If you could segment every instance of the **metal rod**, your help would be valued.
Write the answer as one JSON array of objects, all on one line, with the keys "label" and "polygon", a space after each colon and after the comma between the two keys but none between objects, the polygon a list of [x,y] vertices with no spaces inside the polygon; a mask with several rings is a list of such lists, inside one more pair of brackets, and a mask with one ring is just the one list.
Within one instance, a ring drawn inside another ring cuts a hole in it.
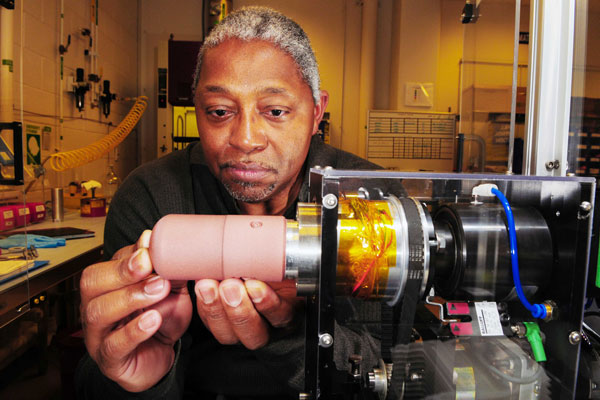
[{"label": "metal rod", "polygon": [[511,111],[510,122],[508,158],[507,163],[507,174],[513,174],[514,143],[516,115],[516,111],[518,68],[519,47],[520,25],[520,18],[521,0],[515,0],[515,16],[514,39],[513,66],[512,95],[511,93]]},{"label": "metal rod", "polygon": [[[513,63],[502,62],[492,61],[470,60],[465,60],[461,59],[460,61],[459,59],[459,66],[463,64],[485,65],[500,66],[512,66],[515,64]],[[527,68],[529,64],[518,64],[519,69],[520,68]]]},{"label": "metal rod", "polygon": [[532,0],[530,5],[529,42],[529,62],[525,120],[525,133],[523,159],[524,158],[523,175],[531,175],[534,158],[533,150],[535,147],[534,139],[535,140],[534,132],[536,128],[536,120],[537,86],[536,84],[538,72],[537,68],[538,52],[539,15],[540,11],[540,7],[539,0]]},{"label": "metal rod", "polygon": [[458,136],[457,145],[456,166],[456,172],[459,172],[458,173],[462,172],[462,168],[464,152],[464,148],[465,136],[463,133],[459,133]]}]

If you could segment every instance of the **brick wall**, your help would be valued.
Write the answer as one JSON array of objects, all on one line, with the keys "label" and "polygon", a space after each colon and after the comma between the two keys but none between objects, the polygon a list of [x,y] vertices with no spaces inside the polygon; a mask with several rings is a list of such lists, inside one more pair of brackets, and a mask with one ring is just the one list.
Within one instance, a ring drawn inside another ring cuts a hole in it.
[{"label": "brick wall", "polygon": [[[71,43],[64,57],[64,93],[59,93],[60,0],[27,0],[16,2],[14,13],[14,118],[18,122],[21,117],[20,84],[23,80],[23,127],[50,127],[51,132],[42,134],[42,160],[57,150],[64,151],[80,148],[104,137],[124,118],[134,102],[112,102],[110,115],[107,119],[98,107],[91,107],[92,95],[89,91],[85,99],[85,109],[81,113],[75,106],[74,95],[67,92],[67,77],[75,75],[76,68],[84,68],[86,75],[91,72],[91,57],[83,54],[89,46],[89,38],[81,34],[82,29],[92,27],[90,0],[64,0],[64,41],[71,34]],[[138,95],[138,2],[134,0],[100,0],[99,4],[98,21],[98,47],[98,73],[111,82],[111,91],[119,96],[132,97]],[[60,186],[66,187],[70,181],[77,181],[95,179],[105,184],[109,163],[115,165],[115,171],[122,178],[137,165],[137,134],[135,130],[116,150],[98,160],[81,167],[58,173],[48,170],[44,184],[45,188]],[[40,198],[42,185],[38,181],[27,196],[28,200]],[[61,128],[58,117],[60,96],[62,96],[64,121]],[[15,192],[3,191],[1,197],[12,197]],[[21,51],[23,51],[23,77],[20,76],[21,60]],[[32,179],[26,174],[26,184]],[[24,146],[26,146],[26,137],[24,132]],[[21,6],[23,10],[21,25]],[[101,92],[101,81],[98,85]],[[49,199],[47,192],[45,198]]]}]

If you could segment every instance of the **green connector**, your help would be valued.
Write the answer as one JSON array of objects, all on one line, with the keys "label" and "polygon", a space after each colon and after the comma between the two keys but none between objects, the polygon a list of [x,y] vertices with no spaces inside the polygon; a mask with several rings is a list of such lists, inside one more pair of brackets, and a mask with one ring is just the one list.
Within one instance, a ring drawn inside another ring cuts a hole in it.
[{"label": "green connector", "polygon": [[596,283],[596,287],[600,288],[600,243],[599,241],[599,246],[597,263],[596,280],[595,285]]},{"label": "green connector", "polygon": [[526,333],[525,335],[529,342],[531,346],[536,363],[537,362],[543,362],[547,360],[540,333],[540,328],[536,322],[523,322],[526,328]]}]

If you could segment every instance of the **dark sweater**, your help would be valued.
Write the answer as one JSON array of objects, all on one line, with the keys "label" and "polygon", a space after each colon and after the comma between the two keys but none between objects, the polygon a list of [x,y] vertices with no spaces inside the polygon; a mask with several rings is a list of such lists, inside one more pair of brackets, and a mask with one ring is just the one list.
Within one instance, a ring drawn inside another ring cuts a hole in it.
[{"label": "dark sweater", "polygon": [[[205,328],[194,310],[192,321],[177,350],[176,364],[165,378],[154,387],[145,392],[134,395],[126,392],[115,383],[103,376],[92,359],[86,355],[79,365],[76,381],[79,398],[94,399],[118,398],[171,399],[186,397],[211,398],[207,393],[220,393],[231,396],[265,398],[297,398],[297,392],[303,389],[304,369],[304,329],[303,324],[294,332],[272,340],[267,346],[255,351],[248,350],[241,345],[227,346],[220,345]],[[204,164],[200,145],[192,144],[182,151],[178,151],[137,168],[124,182],[114,197],[106,222],[104,244],[106,259],[110,258],[118,249],[136,242],[144,229],[151,229],[162,216],[169,214],[238,214],[235,202]],[[308,201],[308,180],[309,166],[331,166],[338,169],[373,169],[377,166],[353,155],[324,144],[319,138],[313,137],[305,166],[305,177],[299,196],[300,201]],[[361,353],[367,366],[376,364],[378,346],[369,335],[361,335],[336,325],[335,360],[340,365],[346,362],[350,354]],[[286,211],[286,218],[295,218],[296,203]]]}]

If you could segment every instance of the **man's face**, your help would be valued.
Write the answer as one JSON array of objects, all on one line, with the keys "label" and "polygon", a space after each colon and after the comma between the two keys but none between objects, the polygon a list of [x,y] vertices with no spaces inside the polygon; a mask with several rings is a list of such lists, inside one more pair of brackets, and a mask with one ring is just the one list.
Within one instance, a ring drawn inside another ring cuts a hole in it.
[{"label": "man's face", "polygon": [[286,53],[268,42],[255,40],[247,43],[236,39],[230,39],[205,53],[195,99],[197,121],[200,138],[206,161],[211,171],[237,200],[252,203],[266,201],[277,195],[286,195],[298,176],[307,154],[311,137],[316,131],[327,101],[326,93],[322,97],[322,101],[315,106],[310,88],[302,79],[294,60]]}]

